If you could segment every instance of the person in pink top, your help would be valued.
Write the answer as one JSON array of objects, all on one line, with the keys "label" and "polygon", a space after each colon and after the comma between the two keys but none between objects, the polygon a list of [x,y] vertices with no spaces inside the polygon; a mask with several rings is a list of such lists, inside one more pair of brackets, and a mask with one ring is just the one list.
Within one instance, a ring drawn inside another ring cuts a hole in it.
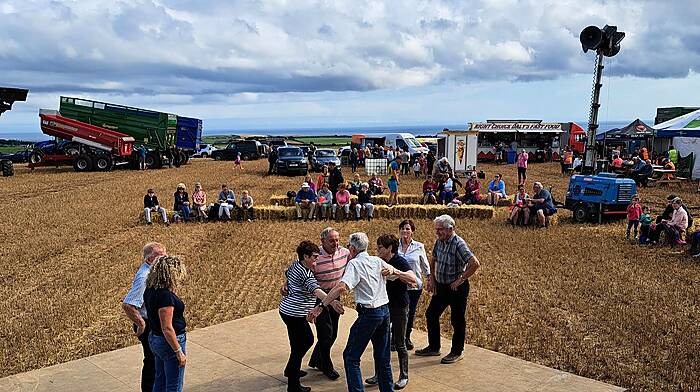
[{"label": "person in pink top", "polygon": [[351,196],[349,192],[346,188],[346,183],[341,183],[338,187],[335,197],[335,202],[333,206],[333,215],[334,219],[339,220],[338,215],[336,215],[336,212],[339,208],[343,210],[345,219],[348,220],[350,212]]},{"label": "person in pink top", "polygon": [[519,155],[518,154],[517,163],[518,177],[519,185],[524,185],[526,180],[526,175],[527,165],[529,157],[528,153],[523,149]]},{"label": "person in pink top", "polygon": [[626,233],[626,239],[629,240],[631,228],[634,227],[634,239],[637,239],[639,221],[642,213],[642,209],[640,203],[639,204],[640,198],[636,195],[632,197],[632,201],[627,208],[627,215],[628,223]]},{"label": "person in pink top", "polygon": [[192,212],[197,215],[200,222],[204,221],[207,217],[206,208],[207,205],[206,194],[202,187],[201,183],[197,182],[194,186],[194,193],[192,194],[193,206]]}]

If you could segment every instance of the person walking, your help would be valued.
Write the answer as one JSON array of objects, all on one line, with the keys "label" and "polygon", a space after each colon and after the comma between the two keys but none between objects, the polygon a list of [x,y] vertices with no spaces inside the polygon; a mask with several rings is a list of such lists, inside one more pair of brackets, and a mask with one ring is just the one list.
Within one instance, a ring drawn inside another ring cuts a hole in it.
[{"label": "person walking", "polygon": [[359,159],[358,152],[357,148],[352,148],[352,149],[349,156],[349,162],[351,166],[351,170],[353,174],[356,172]]},{"label": "person walking", "polygon": [[268,170],[267,175],[271,175],[273,173],[276,162],[278,157],[278,153],[276,148],[272,148],[272,149],[268,155]]},{"label": "person walking", "polygon": [[439,356],[441,347],[440,330],[440,317],[447,307],[450,306],[451,322],[453,330],[451,352],[440,360],[442,364],[450,364],[461,360],[465,342],[466,330],[466,314],[469,289],[469,279],[476,271],[480,265],[479,261],[471,251],[466,242],[455,233],[455,220],[448,215],[442,215],[435,218],[434,223],[437,239],[434,245],[430,262],[431,275],[426,284],[427,291],[433,294],[426,312],[426,320],[428,332],[428,346],[414,352],[420,356]]},{"label": "person walking", "polygon": [[144,300],[151,329],[148,340],[155,359],[155,378],[152,392],[181,392],[183,388],[186,359],[186,321],[184,317],[185,305],[176,293],[186,275],[186,269],[180,258],[173,256],[162,256],[156,259],[149,272],[144,293]]},{"label": "person walking", "polygon": [[431,272],[424,244],[413,239],[412,236],[416,229],[413,221],[409,219],[402,221],[399,225],[399,236],[400,240],[397,254],[405,258],[408,262],[416,277],[416,287],[408,287],[409,309],[406,330],[406,346],[407,350],[414,350],[414,345],[411,340],[411,336],[417,305],[423,292],[423,276],[429,280]]},{"label": "person walking", "polygon": [[523,149],[517,158],[518,181],[518,185],[524,185],[526,180],[526,175],[527,167],[529,156],[527,152]]},{"label": "person walking", "polygon": [[357,232],[350,235],[348,247],[350,254],[350,260],[346,266],[344,275],[320,304],[310,312],[309,318],[312,322],[320,313],[323,307],[327,306],[344,292],[348,290],[353,290],[358,316],[351,328],[346,346],[343,352],[343,357],[348,391],[353,392],[364,391],[362,376],[360,366],[360,359],[370,341],[372,342],[375,367],[380,392],[394,392],[390,357],[389,326],[390,322],[388,305],[389,301],[386,289],[386,276],[397,274],[395,268],[388,264],[378,257],[371,256],[366,252],[370,241],[365,233]]},{"label": "person walking", "polygon": [[132,321],[133,325],[134,334],[141,343],[143,352],[143,364],[141,374],[141,388],[142,392],[152,392],[155,376],[155,359],[148,342],[149,335],[151,330],[146,309],[144,305],[144,292],[146,288],[146,283],[151,266],[157,258],[166,255],[166,248],[162,244],[155,242],[150,242],[145,245],[142,251],[143,258],[141,266],[136,273],[132,282],[132,286],[123,300],[122,308],[127,317]]},{"label": "person walking", "polygon": [[[311,388],[301,385],[300,380],[306,373],[301,371],[301,365],[303,357],[313,344],[314,337],[306,317],[316,304],[316,298],[323,299],[327,296],[321,288],[311,269],[319,256],[319,247],[311,241],[303,241],[296,247],[297,260],[292,263],[285,273],[286,283],[286,293],[280,303],[278,309],[281,317],[286,326],[290,345],[290,355],[284,371],[284,376],[288,378],[287,392],[308,392]],[[332,301],[334,310],[342,314],[344,310],[341,304],[337,301]]]},{"label": "person walking", "polygon": [[[409,303],[407,288],[416,286],[416,278],[407,260],[398,254],[399,238],[392,234],[383,234],[377,238],[377,253],[380,258],[396,269],[396,274],[386,283],[386,287],[389,300],[389,311],[391,323],[391,335],[392,345],[398,354],[400,372],[398,381],[394,385],[394,389],[404,389],[408,383],[408,354],[405,343],[406,330],[408,317]],[[368,385],[377,385],[378,379],[376,375],[364,380]]]}]

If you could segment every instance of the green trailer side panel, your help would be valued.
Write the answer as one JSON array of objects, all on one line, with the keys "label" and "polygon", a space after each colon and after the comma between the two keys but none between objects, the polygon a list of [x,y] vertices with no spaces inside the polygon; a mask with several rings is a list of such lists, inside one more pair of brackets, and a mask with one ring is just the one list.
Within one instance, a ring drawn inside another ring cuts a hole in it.
[{"label": "green trailer side panel", "polygon": [[61,97],[59,110],[62,116],[127,134],[135,138],[138,144],[143,143],[149,148],[163,150],[175,146],[176,140],[176,115],[136,108],[71,97]]}]

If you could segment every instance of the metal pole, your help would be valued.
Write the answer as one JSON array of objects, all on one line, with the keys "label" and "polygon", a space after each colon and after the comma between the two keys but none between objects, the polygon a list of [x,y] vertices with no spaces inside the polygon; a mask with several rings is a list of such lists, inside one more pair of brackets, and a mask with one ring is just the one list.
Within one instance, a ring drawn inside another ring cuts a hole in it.
[{"label": "metal pole", "polygon": [[591,104],[588,128],[588,141],[586,145],[586,150],[584,167],[582,169],[582,174],[585,170],[585,174],[590,174],[594,172],[596,160],[596,149],[595,140],[598,127],[598,110],[600,106],[599,100],[602,83],[602,75],[604,67],[603,60],[603,53],[602,49],[598,49],[597,51],[595,76]]}]

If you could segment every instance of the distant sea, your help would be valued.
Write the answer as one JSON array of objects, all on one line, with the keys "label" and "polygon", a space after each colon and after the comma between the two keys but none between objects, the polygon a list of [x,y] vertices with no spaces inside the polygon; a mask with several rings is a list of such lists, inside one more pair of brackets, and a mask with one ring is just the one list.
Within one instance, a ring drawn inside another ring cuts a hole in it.
[{"label": "distant sea", "polygon": [[[466,129],[467,123],[461,124],[427,125],[391,125],[364,127],[349,126],[345,127],[321,128],[291,128],[269,129],[233,129],[229,130],[221,129],[205,129],[203,132],[204,136],[229,135],[263,135],[286,136],[348,136],[359,133],[400,132],[412,133],[417,136],[433,136],[440,132],[445,128],[452,129]],[[33,131],[22,132],[6,131],[0,131],[0,139],[13,139],[31,141],[32,142],[49,139],[49,137],[41,133]],[[600,124],[599,128],[599,132],[603,132],[611,129],[625,126],[632,121],[608,121]],[[577,121],[575,122],[585,129],[587,128],[587,121]],[[652,125],[653,121],[642,120],[647,124]]]}]

